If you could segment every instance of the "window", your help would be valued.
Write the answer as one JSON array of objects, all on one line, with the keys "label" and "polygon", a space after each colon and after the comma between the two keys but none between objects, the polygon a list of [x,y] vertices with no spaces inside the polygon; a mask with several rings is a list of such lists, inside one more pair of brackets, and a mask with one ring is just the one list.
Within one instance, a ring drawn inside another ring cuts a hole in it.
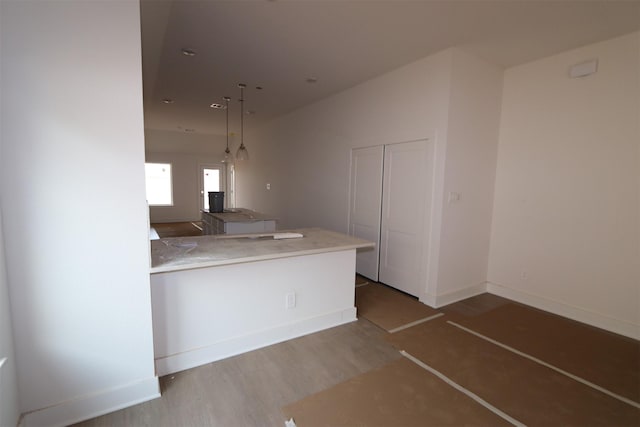
[{"label": "window", "polygon": [[145,163],[146,189],[146,195],[149,206],[173,206],[172,193],[172,179],[171,164],[163,163]]}]

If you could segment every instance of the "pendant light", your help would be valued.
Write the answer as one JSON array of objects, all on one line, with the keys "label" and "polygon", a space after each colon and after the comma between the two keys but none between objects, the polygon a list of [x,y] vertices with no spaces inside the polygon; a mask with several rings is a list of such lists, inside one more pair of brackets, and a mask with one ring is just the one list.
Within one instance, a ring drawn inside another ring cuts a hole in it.
[{"label": "pendant light", "polygon": [[240,94],[241,116],[240,121],[241,127],[240,136],[241,144],[236,153],[236,157],[238,161],[245,161],[249,160],[249,155],[243,141],[243,131],[244,109],[244,89],[246,88],[246,84],[241,83],[237,85],[240,89]]},{"label": "pendant light", "polygon": [[229,102],[232,98],[225,96],[223,99],[225,100],[226,118],[226,145],[225,154],[222,163],[226,163],[229,164],[233,163],[233,156],[229,148]]}]

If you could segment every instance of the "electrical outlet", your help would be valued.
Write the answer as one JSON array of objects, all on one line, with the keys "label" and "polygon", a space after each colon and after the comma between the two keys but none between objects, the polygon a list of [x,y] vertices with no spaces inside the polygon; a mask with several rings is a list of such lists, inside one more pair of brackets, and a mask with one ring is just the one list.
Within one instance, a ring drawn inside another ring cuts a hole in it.
[{"label": "electrical outlet", "polygon": [[266,183],[266,189],[269,190],[271,189],[271,185],[270,183]]}]

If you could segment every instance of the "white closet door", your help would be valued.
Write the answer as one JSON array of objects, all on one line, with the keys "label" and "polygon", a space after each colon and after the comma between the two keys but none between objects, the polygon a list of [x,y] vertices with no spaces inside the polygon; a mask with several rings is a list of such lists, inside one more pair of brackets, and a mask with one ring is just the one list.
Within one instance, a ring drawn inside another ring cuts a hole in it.
[{"label": "white closet door", "polygon": [[396,144],[385,146],[381,236],[380,253],[379,281],[418,297],[422,289],[420,272],[424,258],[423,250],[426,246],[425,225],[425,201],[430,200],[431,194],[431,168],[430,153],[426,140]]},{"label": "white closet door", "polygon": [[356,272],[377,282],[378,278],[380,232],[381,228],[380,217],[382,198],[382,182],[384,146],[352,149],[351,166],[351,182],[349,228],[349,234],[361,238],[375,242],[377,247],[370,249],[358,249],[356,257]]}]

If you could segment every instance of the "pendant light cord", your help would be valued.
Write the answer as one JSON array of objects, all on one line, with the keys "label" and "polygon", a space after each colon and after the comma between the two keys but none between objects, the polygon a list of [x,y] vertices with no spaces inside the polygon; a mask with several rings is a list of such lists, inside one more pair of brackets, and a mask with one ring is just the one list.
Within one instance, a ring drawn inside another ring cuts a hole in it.
[{"label": "pendant light cord", "polygon": [[246,85],[242,84],[237,85],[240,87],[241,93],[240,101],[241,109],[241,147],[244,147],[243,141],[244,125],[243,127],[244,107],[244,89]]},{"label": "pendant light cord", "polygon": [[231,98],[226,96],[225,95],[224,99],[226,103],[226,148],[225,153],[229,153],[229,102]]}]

